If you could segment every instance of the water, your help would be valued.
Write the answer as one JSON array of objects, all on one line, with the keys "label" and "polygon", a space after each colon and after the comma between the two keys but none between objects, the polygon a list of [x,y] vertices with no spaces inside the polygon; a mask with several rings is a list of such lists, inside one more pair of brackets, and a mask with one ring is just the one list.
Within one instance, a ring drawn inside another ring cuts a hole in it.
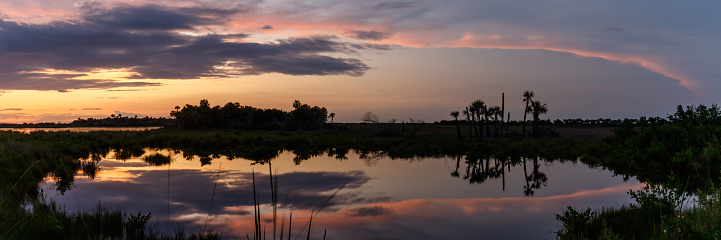
[{"label": "water", "polygon": [[104,131],[138,131],[153,130],[163,128],[161,127],[62,127],[58,128],[0,128],[0,131],[11,131],[27,133],[38,132],[42,131],[49,132],[69,131],[72,132],[81,132]]},{"label": "water", "polygon": [[[287,238],[288,216],[293,213],[292,231],[293,239],[298,234],[305,239],[306,233],[302,229],[308,222],[311,212],[315,212],[337,190],[329,205],[312,218],[311,239],[322,239],[325,230],[329,239],[555,239],[553,232],[561,228],[553,213],[560,213],[568,206],[584,209],[623,205],[632,202],[626,192],[630,189],[639,190],[643,185],[634,179],[626,181],[608,171],[590,168],[580,162],[564,161],[549,162],[528,160],[510,166],[491,160],[478,164],[469,164],[462,158],[390,159],[385,158],[361,159],[358,154],[348,154],[345,160],[324,156],[313,157],[296,165],[293,160],[295,154],[287,151],[271,161],[271,167],[242,159],[229,160],[222,156],[216,156],[209,165],[202,166],[198,156],[185,157],[181,151],[146,149],[145,156],[159,153],[171,157],[173,163],[162,166],[149,165],[140,157],[117,161],[112,153],[98,162],[99,170],[93,180],[79,173],[71,190],[62,195],[54,191],[54,182],[50,179],[42,186],[48,198],[66,206],[71,211],[92,209],[99,203],[111,207],[117,207],[129,213],[152,212],[151,224],[156,225],[159,231],[172,233],[179,226],[194,232],[211,227],[231,239],[245,239],[245,234],[253,235],[253,171],[260,200],[263,221],[272,223],[269,167],[277,178],[279,202],[277,228],[280,229],[282,216]],[[273,227],[270,223],[265,225],[268,238],[272,237]]]}]

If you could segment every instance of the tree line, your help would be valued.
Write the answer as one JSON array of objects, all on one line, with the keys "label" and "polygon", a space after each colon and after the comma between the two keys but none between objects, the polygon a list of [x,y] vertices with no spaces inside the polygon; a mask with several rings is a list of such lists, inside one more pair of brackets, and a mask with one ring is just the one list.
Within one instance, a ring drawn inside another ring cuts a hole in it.
[{"label": "tree line", "polygon": [[124,116],[121,114],[117,115],[113,114],[109,117],[105,118],[91,118],[83,119],[79,118],[67,125],[70,127],[126,127],[149,126],[170,126],[173,124],[173,120],[162,117],[158,118],[155,118],[147,116],[140,118],[137,115],[133,117]]},{"label": "tree line", "polygon": [[[507,121],[505,120],[510,120],[510,111],[506,116],[505,105],[505,94],[502,93],[502,106],[490,106],[481,100],[476,100],[472,102],[461,111],[451,111],[450,115],[455,119],[457,129],[458,139],[462,139],[459,117],[461,113],[466,117],[465,121],[468,125],[470,139],[494,138],[503,136],[508,134]],[[533,116],[532,127],[532,135],[536,137],[540,136],[538,129],[540,121],[540,115],[547,113],[548,109],[546,104],[534,99],[534,91],[525,91],[523,95],[523,100],[526,105],[524,115],[522,135],[525,137],[527,132],[526,130],[527,114],[529,113]],[[484,134],[484,126],[485,128],[485,137]]]},{"label": "tree line", "polygon": [[211,107],[207,99],[202,99],[198,105],[193,105],[187,104],[183,107],[177,106],[170,114],[175,120],[177,127],[185,129],[233,129],[256,130],[311,130],[320,129],[324,127],[328,118],[336,115],[333,113],[329,114],[325,107],[311,106],[307,104],[302,104],[299,100],[294,101],[293,106],[294,110],[287,112],[277,109],[262,109],[249,106],[242,106],[238,103],[229,102],[223,106],[217,106]]}]

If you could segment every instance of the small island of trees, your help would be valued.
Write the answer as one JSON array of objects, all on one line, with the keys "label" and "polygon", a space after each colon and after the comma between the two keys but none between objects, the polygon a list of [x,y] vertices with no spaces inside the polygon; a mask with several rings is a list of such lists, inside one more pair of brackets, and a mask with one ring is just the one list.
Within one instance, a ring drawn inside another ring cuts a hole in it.
[{"label": "small island of trees", "polygon": [[170,115],[175,118],[177,127],[185,129],[231,129],[254,130],[313,130],[322,128],[329,117],[328,110],[324,107],[306,105],[297,100],[293,104],[294,110],[287,112],[277,109],[262,109],[249,106],[242,106],[238,103],[229,102],[223,106],[217,106],[211,107],[207,99],[202,99],[198,106],[187,104],[181,108],[176,105],[175,110],[171,111]]}]

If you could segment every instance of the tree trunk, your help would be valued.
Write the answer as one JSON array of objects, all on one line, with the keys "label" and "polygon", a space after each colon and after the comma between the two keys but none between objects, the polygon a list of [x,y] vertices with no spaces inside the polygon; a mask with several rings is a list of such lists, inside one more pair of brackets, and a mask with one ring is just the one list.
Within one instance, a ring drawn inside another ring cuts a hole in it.
[{"label": "tree trunk", "polygon": [[461,134],[460,125],[457,118],[456,119],[456,124],[457,128],[458,140],[461,140],[462,138]]},{"label": "tree trunk", "polygon": [[[477,139],[480,136],[479,133],[478,127],[476,122],[476,118],[473,114],[471,117],[472,119],[473,125]],[[481,130],[482,132],[482,129]]]},{"label": "tree trunk", "polygon": [[472,124],[470,118],[471,113],[469,112],[468,111],[468,107],[466,107],[466,111],[467,115],[466,114],[468,125],[469,123],[469,139],[472,139],[473,138],[473,134],[471,126]]},{"label": "tree trunk", "polygon": [[505,93],[502,93],[502,98],[501,115],[501,128],[500,132],[501,136],[506,135],[503,132],[503,130],[505,126],[505,121],[504,117],[505,113]]},{"label": "tree trunk", "polygon": [[486,134],[487,137],[491,137],[490,123],[489,118],[488,116],[485,116],[486,130],[487,131]]},{"label": "tree trunk", "polygon": [[527,100],[526,103],[526,108],[524,110],[523,127],[522,129],[524,138],[526,135],[526,118],[527,114],[526,110],[528,109],[528,104],[529,104]]},{"label": "tree trunk", "polygon": [[[507,135],[508,133],[508,126],[504,126],[505,131],[504,135]],[[508,117],[507,115],[507,119],[510,123],[510,115],[511,113],[509,112],[507,113]]]}]

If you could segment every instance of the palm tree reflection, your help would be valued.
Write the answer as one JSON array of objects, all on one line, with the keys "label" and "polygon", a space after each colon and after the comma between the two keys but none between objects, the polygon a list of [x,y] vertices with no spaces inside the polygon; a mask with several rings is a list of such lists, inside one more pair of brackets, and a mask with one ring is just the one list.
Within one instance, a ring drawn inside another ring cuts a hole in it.
[{"label": "palm tree reflection", "polygon": [[[508,157],[504,159],[499,159],[487,157],[478,158],[466,157],[466,170],[463,179],[468,181],[472,184],[482,184],[490,179],[501,179],[503,192],[505,189],[506,180],[505,176],[506,172],[510,172],[512,167],[522,165],[524,173],[525,186],[523,186],[525,196],[533,196],[537,190],[547,185],[548,178],[546,174],[540,170],[542,160],[537,157],[531,159],[516,157]],[[456,166],[455,170],[451,173],[451,177],[460,177],[458,170],[460,167],[460,156],[457,156]],[[526,163],[530,161],[531,163],[530,171]]]},{"label": "palm tree reflection", "polygon": [[526,186],[524,186],[524,194],[527,196],[533,196],[536,189],[540,189],[542,185],[545,187],[548,179],[545,173],[539,171],[540,165],[537,156],[532,160],[533,162],[532,171],[530,175],[527,174],[526,163],[528,159],[524,159],[523,162],[524,174],[526,182]]}]

